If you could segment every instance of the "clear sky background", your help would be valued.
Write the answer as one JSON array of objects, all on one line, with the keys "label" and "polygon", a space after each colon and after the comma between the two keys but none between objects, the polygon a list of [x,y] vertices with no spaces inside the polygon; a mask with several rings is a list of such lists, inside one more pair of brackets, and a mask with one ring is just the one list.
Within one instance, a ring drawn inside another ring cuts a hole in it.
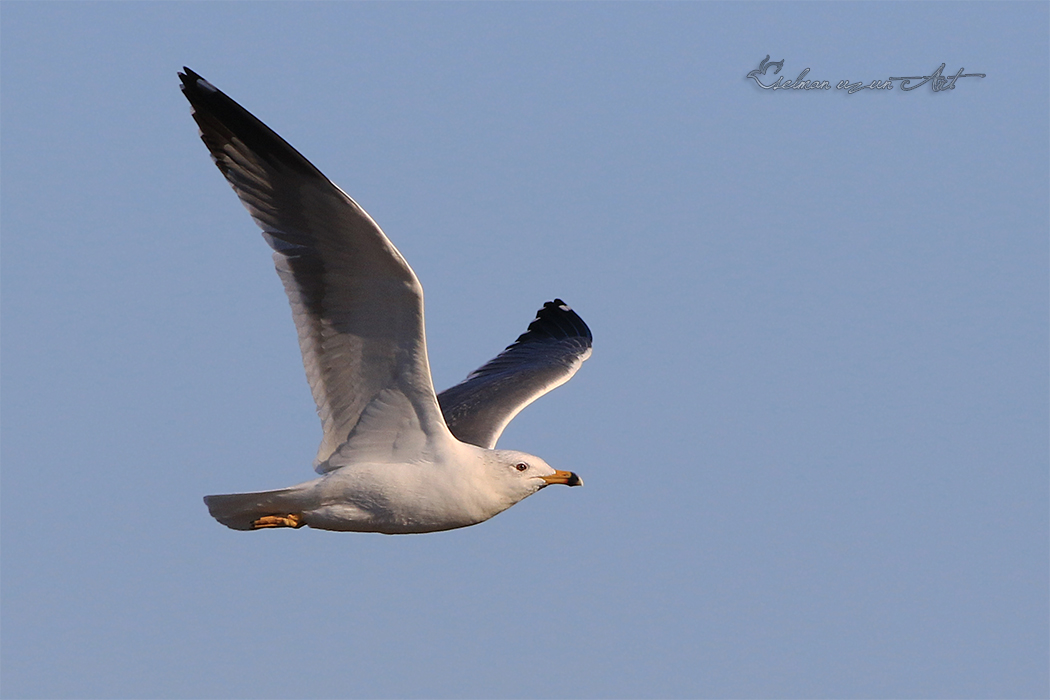
[{"label": "clear sky background", "polygon": [[[387,697],[1028,698],[1048,695],[1048,624],[1048,4],[720,4],[3,3],[2,22],[2,694],[6,697]],[[279,487],[306,480],[320,434],[284,294],[260,234],[204,150],[175,75],[188,64],[282,134],[371,213],[414,267],[426,290],[429,350],[438,389],[451,385],[517,337],[546,299],[564,297],[593,328],[594,354],[575,379],[520,414],[499,445],[533,452],[587,480],[584,489],[549,488],[483,525],[448,533],[398,537],[313,531],[230,532],[207,516],[203,494]],[[960,79],[954,91],[763,91],[744,77],[767,55],[786,62],[780,76],[860,81],[965,69],[988,77]]]}]

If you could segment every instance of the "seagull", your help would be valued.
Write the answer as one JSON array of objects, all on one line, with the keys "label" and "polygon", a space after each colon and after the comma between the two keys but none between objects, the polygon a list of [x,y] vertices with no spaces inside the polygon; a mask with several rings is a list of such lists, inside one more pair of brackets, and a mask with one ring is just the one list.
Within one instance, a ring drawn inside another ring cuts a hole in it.
[{"label": "seagull", "polygon": [[212,158],[264,234],[290,303],[309,384],[324,433],[313,465],[320,478],[278,490],[207,496],[203,499],[214,519],[234,530],[308,527],[329,530],[401,534],[443,531],[482,523],[550,484],[583,485],[575,472],[556,470],[540,458],[523,452],[494,448],[507,423],[532,401],[569,380],[591,354],[592,334],[581,318],[559,298],[545,303],[522,336],[459,384],[435,395],[425,344],[422,286],[408,263],[364,209],[270,128],[195,72],[184,67],[180,85]]}]

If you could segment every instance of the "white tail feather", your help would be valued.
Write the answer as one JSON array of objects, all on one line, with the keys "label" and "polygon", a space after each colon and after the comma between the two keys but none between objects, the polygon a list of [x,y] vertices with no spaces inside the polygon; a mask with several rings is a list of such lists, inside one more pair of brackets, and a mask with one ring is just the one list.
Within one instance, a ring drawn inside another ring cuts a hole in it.
[{"label": "white tail feather", "polygon": [[261,517],[275,515],[301,514],[303,510],[309,507],[308,499],[302,486],[294,486],[288,488],[262,492],[213,495],[203,497],[212,517],[233,530],[254,530],[253,523]]}]

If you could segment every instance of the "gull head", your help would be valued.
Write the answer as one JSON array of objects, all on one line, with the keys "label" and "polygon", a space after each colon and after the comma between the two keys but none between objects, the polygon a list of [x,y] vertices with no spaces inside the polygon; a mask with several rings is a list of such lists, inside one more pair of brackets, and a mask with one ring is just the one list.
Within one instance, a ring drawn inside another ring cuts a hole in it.
[{"label": "gull head", "polygon": [[487,467],[493,477],[493,481],[503,497],[515,503],[549,485],[556,484],[571,486],[580,486],[584,483],[575,472],[556,470],[539,457],[523,452],[511,450],[491,450],[492,458]]}]

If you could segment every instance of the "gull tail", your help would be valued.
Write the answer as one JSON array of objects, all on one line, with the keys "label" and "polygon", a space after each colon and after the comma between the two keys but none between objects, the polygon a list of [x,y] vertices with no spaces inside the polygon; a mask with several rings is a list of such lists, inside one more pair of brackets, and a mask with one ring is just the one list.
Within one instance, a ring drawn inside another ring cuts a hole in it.
[{"label": "gull tail", "polygon": [[253,530],[265,527],[274,527],[279,525],[258,523],[262,518],[271,521],[284,520],[288,522],[279,526],[298,527],[302,526],[302,512],[311,508],[309,490],[302,485],[277,490],[260,492],[216,495],[205,496],[204,501],[213,517],[222,524],[234,530]]}]

